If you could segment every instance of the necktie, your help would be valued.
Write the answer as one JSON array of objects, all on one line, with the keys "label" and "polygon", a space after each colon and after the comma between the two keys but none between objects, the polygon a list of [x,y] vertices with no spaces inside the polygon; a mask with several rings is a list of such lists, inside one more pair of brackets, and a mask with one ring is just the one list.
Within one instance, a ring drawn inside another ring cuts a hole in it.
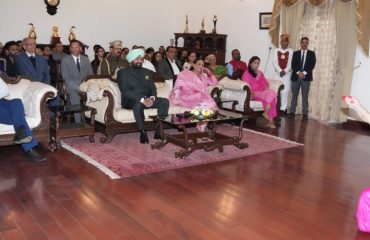
[{"label": "necktie", "polygon": [[79,59],[78,57],[76,61],[77,63],[77,68],[80,73],[80,64]]},{"label": "necktie", "polygon": [[36,70],[36,61],[35,56],[30,56],[29,59],[30,57],[31,62]]},{"label": "necktie", "polygon": [[302,54],[301,62],[301,66],[300,70],[303,71],[304,67],[304,61],[305,51],[303,51]]}]

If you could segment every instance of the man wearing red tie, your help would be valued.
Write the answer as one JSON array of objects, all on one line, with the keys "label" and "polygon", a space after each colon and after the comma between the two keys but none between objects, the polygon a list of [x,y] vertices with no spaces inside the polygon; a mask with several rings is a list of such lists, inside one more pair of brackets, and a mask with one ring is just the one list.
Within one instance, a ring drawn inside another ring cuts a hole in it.
[{"label": "man wearing red tie", "polygon": [[310,83],[313,79],[313,75],[312,72],[314,68],[316,63],[316,59],[315,52],[307,49],[309,44],[309,40],[307,37],[303,37],[300,42],[301,50],[296,51],[293,53],[292,64],[292,74],[291,78],[292,84],[291,86],[292,90],[292,95],[290,113],[290,117],[294,118],[297,104],[297,100],[300,89],[302,89],[302,113],[303,115],[302,120],[307,122],[308,118],[308,97],[309,93]]}]

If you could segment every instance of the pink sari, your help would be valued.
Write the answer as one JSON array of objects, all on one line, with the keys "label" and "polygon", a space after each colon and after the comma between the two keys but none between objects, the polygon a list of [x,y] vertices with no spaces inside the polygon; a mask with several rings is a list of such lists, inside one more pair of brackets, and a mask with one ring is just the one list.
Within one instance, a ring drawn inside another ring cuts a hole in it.
[{"label": "pink sari", "polygon": [[361,194],[360,198],[358,202],[357,208],[357,212],[356,217],[357,217],[358,229],[364,232],[370,232],[370,188],[366,188]]},{"label": "pink sari", "polygon": [[269,89],[269,85],[262,72],[258,70],[256,78],[251,75],[248,70],[246,71],[245,71],[241,79],[242,80],[248,83],[251,88],[251,91],[254,95],[254,99],[262,102],[264,109],[266,109],[266,104],[270,104],[271,108],[270,109],[267,113],[268,117],[269,120],[273,120],[277,115],[276,105],[277,101],[277,95],[275,91],[271,89]]},{"label": "pink sari", "polygon": [[208,91],[208,86],[213,86],[218,84],[217,79],[213,75],[209,76],[203,72],[199,78],[194,72],[189,70],[185,70],[177,75],[177,77],[174,88],[171,91],[169,95],[169,100],[171,105],[183,106],[184,107],[193,108],[200,104],[205,104],[208,108],[217,109],[217,106],[215,102]]}]

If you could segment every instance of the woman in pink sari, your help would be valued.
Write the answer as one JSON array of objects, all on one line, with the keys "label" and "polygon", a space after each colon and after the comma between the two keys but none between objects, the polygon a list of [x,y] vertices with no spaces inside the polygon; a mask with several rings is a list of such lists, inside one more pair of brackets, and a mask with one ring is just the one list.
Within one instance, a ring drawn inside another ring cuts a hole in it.
[{"label": "woman in pink sari", "polygon": [[[201,59],[197,59],[190,70],[184,70],[180,73],[177,76],[174,88],[171,90],[169,97],[170,104],[180,106],[187,107],[192,109],[199,105],[205,106],[207,109],[218,110],[217,106],[215,102],[211,96],[208,90],[208,86],[219,85],[217,80],[210,70],[204,67],[204,61]],[[207,126],[207,123],[201,123],[196,125],[199,131],[204,132]]]},{"label": "woman in pink sari", "polygon": [[255,56],[249,60],[248,69],[244,73],[241,79],[249,84],[252,94],[252,99],[254,99],[262,102],[265,111],[263,115],[269,122],[269,128],[276,128],[273,121],[277,114],[276,106],[277,100],[277,95],[275,91],[271,89],[269,89],[269,85],[262,72],[258,70],[259,65],[260,61],[259,57]]},{"label": "woman in pink sari", "polygon": [[219,85],[217,80],[210,70],[204,67],[204,61],[201,59],[197,59],[194,63],[193,67],[189,70],[185,70],[178,74],[174,87],[170,93],[169,98],[170,104],[184,107],[193,108],[201,104],[206,106],[208,108],[215,110],[217,109],[217,105],[211,96],[208,90],[208,86]]}]

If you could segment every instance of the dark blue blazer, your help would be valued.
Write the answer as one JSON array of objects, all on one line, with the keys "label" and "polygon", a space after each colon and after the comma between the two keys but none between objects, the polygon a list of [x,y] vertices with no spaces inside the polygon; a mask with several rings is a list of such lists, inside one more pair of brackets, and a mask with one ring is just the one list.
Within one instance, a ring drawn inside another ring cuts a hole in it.
[{"label": "dark blue blazer", "polygon": [[[315,67],[316,61],[315,51],[307,50],[305,63],[303,69],[303,71],[307,72],[304,79],[306,81],[313,81],[313,77],[312,72]],[[295,82],[298,78],[297,72],[300,71],[301,67],[301,50],[298,50],[293,53],[292,64],[291,62],[292,71],[291,80]]]},{"label": "dark blue blazer", "polygon": [[25,52],[21,53],[15,57],[15,62],[17,73],[20,75],[25,75],[31,77],[32,81],[36,81],[45,83],[50,85],[50,77],[49,68],[48,64],[46,60],[43,56],[37,54],[35,55],[36,61],[36,69],[33,65],[31,61]]}]

